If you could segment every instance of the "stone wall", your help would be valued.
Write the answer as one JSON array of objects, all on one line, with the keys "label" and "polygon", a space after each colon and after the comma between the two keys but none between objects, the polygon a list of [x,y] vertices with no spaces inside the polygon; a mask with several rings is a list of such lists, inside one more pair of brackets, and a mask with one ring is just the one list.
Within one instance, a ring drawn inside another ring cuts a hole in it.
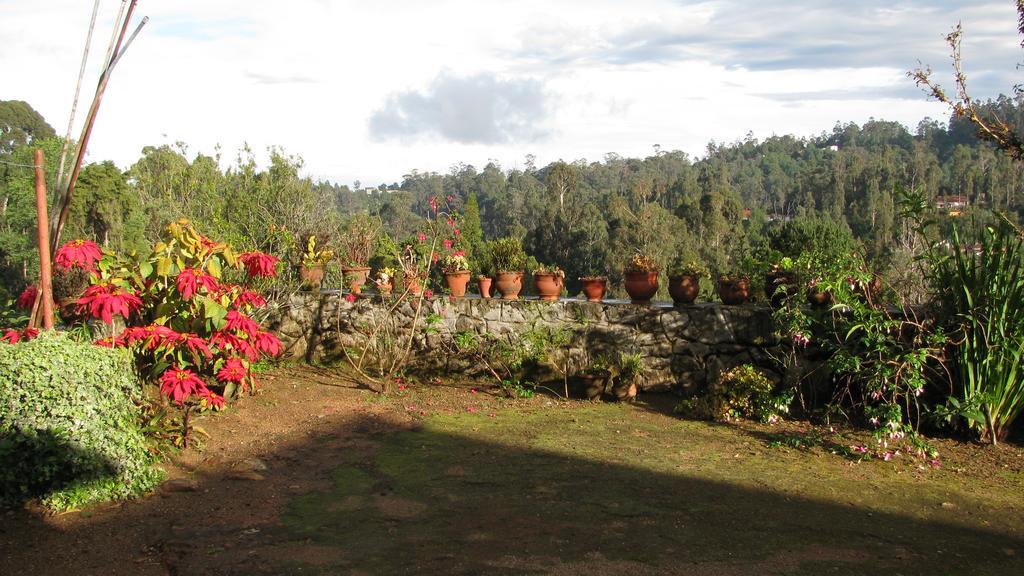
[{"label": "stone wall", "polygon": [[[740,364],[751,363],[767,369],[773,378],[777,378],[772,359],[783,351],[773,328],[770,309],[756,305],[726,306],[715,302],[676,307],[667,304],[640,306],[621,301],[594,303],[567,298],[556,302],[485,300],[474,296],[456,300],[438,297],[423,301],[410,356],[416,366],[437,369],[471,370],[443,352],[445,340],[464,330],[514,338],[535,327],[571,330],[571,344],[558,352],[560,361],[568,357],[570,366],[581,366],[600,353],[614,358],[620,351],[642,353],[646,370],[641,389],[647,391],[701,392],[709,383],[717,382],[722,372]],[[378,355],[388,359],[401,352],[393,342],[404,341],[416,318],[415,301],[398,303],[376,296],[361,297],[351,303],[335,291],[295,294],[272,314],[267,323],[287,347],[285,356],[310,361],[343,359],[344,349],[361,350],[371,332],[377,331]]]}]

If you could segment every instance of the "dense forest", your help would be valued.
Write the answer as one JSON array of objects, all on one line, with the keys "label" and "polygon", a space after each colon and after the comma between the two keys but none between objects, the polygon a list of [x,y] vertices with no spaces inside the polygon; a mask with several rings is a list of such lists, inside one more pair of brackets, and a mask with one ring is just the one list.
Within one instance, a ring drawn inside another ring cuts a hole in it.
[{"label": "dense forest", "polygon": [[[522,169],[457,164],[446,174],[412,171],[396,183],[363,189],[304,177],[302,159],[272,148],[267,168],[258,167],[252,150],[242,149],[233,160],[190,152],[185,144],[144,147],[140,158],[124,172],[110,161],[90,164],[82,171],[65,238],[93,238],[106,247],[123,250],[143,249],[169,221],[187,217],[206,233],[245,249],[258,248],[294,258],[297,238],[313,233],[330,243],[338,239],[344,221],[359,212],[377,216],[394,242],[416,235],[430,211],[430,198],[449,198],[456,212],[464,212],[467,203],[475,204],[484,239],[517,236],[537,262],[563,267],[568,281],[585,274],[608,274],[615,283],[628,256],[639,250],[653,255],[663,266],[680,257],[700,261],[713,271],[738,271],[769,246],[784,253],[805,247],[780,241],[790,230],[817,230],[831,241],[859,251],[897,286],[913,255],[909,225],[900,215],[899,197],[910,192],[921,195],[938,216],[983,224],[999,211],[1018,221],[1024,213],[1024,176],[1020,165],[976,137],[976,129],[968,121],[955,118],[946,123],[924,118],[913,131],[896,122],[837,123],[831,131],[814,137],[774,136],[760,141],[752,136],[730,143],[710,143],[703,158],[694,158],[683,152],[658,150],[647,158],[624,158],[610,152],[600,161],[555,162],[540,168],[529,155]],[[24,102],[0,100],[0,298],[15,293],[36,276],[35,213],[30,154],[36,146],[45,150],[51,193],[62,142],[43,118]],[[982,104],[1018,128],[1024,126],[1024,109],[1019,95]]]}]

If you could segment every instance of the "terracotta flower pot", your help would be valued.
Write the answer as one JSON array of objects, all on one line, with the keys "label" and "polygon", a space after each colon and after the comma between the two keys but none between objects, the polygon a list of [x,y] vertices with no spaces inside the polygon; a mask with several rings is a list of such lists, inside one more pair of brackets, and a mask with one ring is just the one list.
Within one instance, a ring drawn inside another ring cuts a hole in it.
[{"label": "terracotta flower pot", "polygon": [[479,283],[481,297],[485,299],[490,299],[491,295],[492,279],[487,276],[478,276],[478,285]]},{"label": "terracotta flower pot", "polygon": [[378,293],[382,295],[387,295],[391,294],[394,289],[395,285],[394,278],[390,276],[386,282],[376,281],[375,283],[377,287]]},{"label": "terracotta flower pot", "polygon": [[605,370],[597,373],[586,373],[574,375],[570,379],[570,392],[573,396],[590,400],[595,400],[599,398],[604,394],[611,376],[610,372]]},{"label": "terracotta flower pot", "polygon": [[679,276],[669,276],[668,290],[675,304],[692,304],[700,292],[699,277],[691,275],[681,275]]},{"label": "terracotta flower pot", "polygon": [[607,290],[607,278],[602,276],[596,276],[594,277],[585,277],[579,278],[583,285],[582,289],[588,301],[595,302],[601,302]]},{"label": "terracotta flower pot", "polygon": [[419,296],[423,291],[421,280],[417,275],[404,275],[404,281],[405,287],[410,295],[415,296]]},{"label": "terracotta flower pot", "polygon": [[522,283],[523,271],[499,271],[495,282],[497,289],[501,294],[503,299],[508,300],[513,300],[518,299],[519,294],[522,289]]},{"label": "terracotta flower pot", "polygon": [[658,278],[658,272],[649,272],[645,271],[633,272],[624,272],[624,285],[625,289],[629,295],[633,304],[649,304],[651,299],[657,292],[659,287]]},{"label": "terracotta flower pot", "polygon": [[468,284],[472,273],[468,270],[461,270],[461,271],[446,273],[444,275],[447,286],[452,296],[459,298],[464,297],[466,293]]},{"label": "terracotta flower pot", "polygon": [[766,273],[764,287],[765,294],[773,307],[779,308],[787,298],[797,293],[797,278],[794,272],[782,270],[777,270]]},{"label": "terracotta flower pot", "polygon": [[538,292],[540,300],[551,301],[557,301],[561,293],[563,286],[563,276],[558,274],[550,273],[534,273],[534,282]]},{"label": "terracotta flower pot", "polygon": [[299,272],[299,277],[304,288],[312,290],[317,290],[321,287],[325,272],[323,265],[318,265],[310,267],[304,265],[300,265]]},{"label": "terracotta flower pot", "polygon": [[750,298],[749,280],[743,277],[731,279],[719,278],[718,285],[718,294],[723,303],[727,305],[737,305],[745,302]]},{"label": "terracotta flower pot", "polygon": [[821,290],[813,286],[808,287],[806,295],[808,303],[812,306],[818,308],[823,308],[831,305],[833,298],[832,292]]},{"label": "terracotta flower pot", "polygon": [[351,293],[358,295],[361,294],[361,290],[366,281],[370,268],[368,267],[342,267],[343,276]]}]

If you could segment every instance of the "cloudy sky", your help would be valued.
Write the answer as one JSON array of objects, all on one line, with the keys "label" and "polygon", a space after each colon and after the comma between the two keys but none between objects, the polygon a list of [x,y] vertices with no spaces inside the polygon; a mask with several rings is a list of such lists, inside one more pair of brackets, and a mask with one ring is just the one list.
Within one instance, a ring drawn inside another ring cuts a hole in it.
[{"label": "cloudy sky", "polygon": [[[195,153],[213,154],[218,144],[228,161],[246,141],[261,159],[272,144],[304,158],[306,174],[346,184],[394,183],[412,170],[446,172],[459,161],[480,166],[493,159],[506,168],[522,166],[530,153],[540,165],[559,159],[601,160],[607,154],[650,156],[654,145],[701,156],[707,143],[783,134],[812,135],[830,130],[837,121],[862,123],[872,117],[899,121],[913,128],[923,117],[945,118],[943,106],[929,102],[904,74],[920,62],[931,64],[945,81],[950,75],[944,37],[958,20],[965,26],[964,57],[974,97],[993,97],[1021,80],[1015,64],[1022,59],[1013,1],[654,0],[428,0],[291,0],[285,3],[254,0],[139,0],[137,15],[151,18],[118,67],[109,86],[90,146],[90,160],[112,159],[124,168],[137,159],[143,146],[183,141]],[[0,100],[27,100],[62,134],[66,127],[93,1],[87,0],[0,0]],[[120,0],[103,0],[81,110],[88,106]]]}]

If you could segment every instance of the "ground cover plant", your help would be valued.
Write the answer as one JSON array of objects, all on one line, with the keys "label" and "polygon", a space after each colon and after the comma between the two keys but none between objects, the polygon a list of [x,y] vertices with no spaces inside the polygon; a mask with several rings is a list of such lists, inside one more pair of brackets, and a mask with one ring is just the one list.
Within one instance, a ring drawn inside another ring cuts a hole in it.
[{"label": "ground cover plant", "polygon": [[49,332],[17,345],[0,345],[0,463],[0,505],[15,505],[38,496],[50,509],[63,510],[112,499],[123,499],[141,494],[153,488],[161,478],[139,427],[137,403],[142,402],[142,391],[127,353],[73,340],[67,335]]}]

